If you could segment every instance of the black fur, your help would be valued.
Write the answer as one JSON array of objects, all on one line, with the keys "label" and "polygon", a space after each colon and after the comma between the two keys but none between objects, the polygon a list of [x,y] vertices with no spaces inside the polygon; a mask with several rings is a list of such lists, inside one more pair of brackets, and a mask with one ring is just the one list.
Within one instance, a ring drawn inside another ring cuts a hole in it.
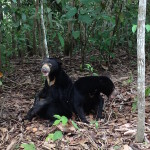
[{"label": "black fur", "polygon": [[54,80],[55,78],[55,82],[54,85],[50,86],[49,87],[48,82],[46,79],[44,87],[37,95],[36,93],[34,104],[32,108],[29,111],[25,119],[32,120],[32,118],[36,115],[38,115],[43,118],[48,119],[52,121],[54,120],[53,115],[55,114],[64,115],[69,118],[72,116],[71,104],[69,102],[68,98],[70,94],[72,86],[73,85],[71,80],[61,67],[61,63],[55,59],[51,58],[47,59],[49,58],[43,60],[43,65],[44,63],[48,63],[52,64],[51,68],[51,72],[49,73],[49,77],[50,81]]},{"label": "black fur", "polygon": [[78,115],[82,122],[88,123],[88,121],[86,120],[84,112],[88,113],[93,109],[97,109],[97,119],[100,118],[102,118],[102,112],[104,101],[100,94],[101,93],[105,94],[108,98],[110,96],[114,89],[115,88],[113,83],[108,77],[104,76],[91,76],[87,77],[83,77],[77,80],[74,84],[72,94],[72,101],[75,113],[78,114]]}]

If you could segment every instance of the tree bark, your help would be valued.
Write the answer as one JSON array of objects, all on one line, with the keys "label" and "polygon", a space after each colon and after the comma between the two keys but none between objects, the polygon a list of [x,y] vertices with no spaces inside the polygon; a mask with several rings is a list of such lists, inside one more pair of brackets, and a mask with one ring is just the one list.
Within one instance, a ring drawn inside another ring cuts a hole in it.
[{"label": "tree bark", "polygon": [[[2,21],[3,19],[3,15],[2,11],[0,11],[0,28],[1,28]],[[0,71],[2,67],[1,54],[1,48],[0,50]],[[2,33],[0,29],[0,43],[1,45],[2,43]],[[0,2],[0,10],[3,10],[2,9],[2,2]]]},{"label": "tree bark", "polygon": [[43,43],[42,41],[41,43],[42,39],[41,26],[41,20],[39,21],[37,21],[38,33],[39,46],[38,47],[38,53],[41,57],[42,55],[42,59],[44,56],[44,51],[42,49],[43,45],[42,47]]},{"label": "tree bark", "polygon": [[36,0],[35,5],[36,9],[34,19],[33,33],[33,49],[34,55],[36,53],[37,55],[37,51],[36,40],[36,34],[37,20],[37,16],[39,8],[39,0]]},{"label": "tree bark", "polygon": [[137,82],[138,86],[138,121],[137,128],[136,141],[139,142],[143,142],[144,138],[145,124],[145,29],[146,11],[146,0],[139,0],[138,20],[137,37],[137,56],[138,78]]},{"label": "tree bark", "polygon": [[[0,11],[0,28],[2,23],[3,17],[3,13],[4,12]],[[0,29],[0,44],[2,41],[2,33]],[[2,10],[2,2],[0,2],[0,10]]]},{"label": "tree bark", "polygon": [[[12,25],[12,49],[16,49],[16,44],[15,35],[15,31],[16,31],[14,27]],[[12,16],[12,20],[14,24],[16,21],[16,15],[13,11]],[[11,0],[11,7],[14,8],[16,7],[16,4]]]},{"label": "tree bark", "polygon": [[43,44],[44,42],[44,47],[46,55],[46,57],[49,57],[49,55],[47,43],[46,34],[44,21],[43,12],[43,0],[41,0],[41,22],[43,33],[43,37],[44,41]]}]

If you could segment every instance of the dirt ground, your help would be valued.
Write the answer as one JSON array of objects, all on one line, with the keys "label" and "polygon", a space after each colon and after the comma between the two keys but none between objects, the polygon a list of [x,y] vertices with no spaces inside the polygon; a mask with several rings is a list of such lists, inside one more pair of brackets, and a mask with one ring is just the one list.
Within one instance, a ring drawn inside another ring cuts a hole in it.
[{"label": "dirt ground", "polygon": [[[60,125],[56,126],[48,127],[46,119],[45,121],[37,117],[32,120],[32,122],[26,121],[24,123],[21,121],[32,105],[34,100],[34,94],[42,88],[42,77],[40,71],[41,64],[40,66],[41,59],[38,57],[26,58],[21,65],[19,58],[11,61],[11,67],[8,73],[6,72],[3,76],[3,85],[0,94],[0,150],[24,149],[21,146],[22,143],[34,143],[37,150],[55,149],[58,150],[80,150],[84,149],[91,150],[128,150],[131,148],[134,150],[150,150],[150,97],[146,97],[146,119],[145,142],[141,143],[136,143],[135,138],[137,123],[137,109],[135,111],[137,90],[137,72],[136,57],[131,58],[129,61],[126,55],[123,54],[111,60],[109,70],[106,66],[93,62],[92,65],[99,75],[106,75],[110,76],[115,85],[117,93],[117,96],[109,101],[105,100],[105,119],[97,122],[99,123],[98,129],[95,124],[88,125],[75,120],[73,116],[72,120],[73,120],[77,123],[79,130],[75,129],[73,125],[70,122],[65,126]],[[69,58],[65,57],[60,57],[63,63],[63,67],[68,75],[75,81],[80,77],[89,75],[89,71],[80,71],[80,58],[78,55],[72,58],[72,62],[70,66]],[[53,133],[58,130],[63,132],[63,136],[61,140],[45,142],[48,134]],[[146,64],[146,86],[150,85],[150,65]],[[95,119],[91,113],[87,118],[91,121]],[[86,63],[89,63],[89,57],[86,58]]]}]

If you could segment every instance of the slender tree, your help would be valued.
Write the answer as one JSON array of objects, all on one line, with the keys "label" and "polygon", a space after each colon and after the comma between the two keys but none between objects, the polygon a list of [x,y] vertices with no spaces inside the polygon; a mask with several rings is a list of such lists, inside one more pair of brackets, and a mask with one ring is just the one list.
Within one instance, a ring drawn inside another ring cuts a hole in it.
[{"label": "slender tree", "polygon": [[137,128],[136,141],[139,142],[143,142],[144,138],[145,124],[145,29],[146,11],[146,6],[147,0],[139,0],[138,20],[137,37],[137,56],[138,78],[137,82],[138,86],[138,121]]},{"label": "slender tree", "polygon": [[[1,29],[1,26],[3,18],[2,6],[2,2],[0,2],[0,11],[1,9],[0,14],[0,27]],[[1,48],[0,50],[0,71],[2,67],[1,56]],[[1,45],[2,43],[2,33],[0,29],[0,43]]]},{"label": "slender tree", "polygon": [[[15,34],[15,30],[16,32],[15,27],[12,26],[12,48],[15,49],[16,49],[16,45]],[[16,22],[16,15],[14,11],[12,14],[12,19],[13,23]],[[11,0],[11,6],[13,10],[16,6],[16,4]]]},{"label": "slender tree", "polygon": [[34,21],[33,32],[33,50],[36,54],[37,53],[36,40],[36,34],[37,20],[37,16],[39,8],[39,0],[36,0],[35,3],[35,7],[36,9],[34,17]]},{"label": "slender tree", "polygon": [[46,35],[45,26],[44,22],[43,9],[43,0],[41,0],[41,23],[43,32],[44,46],[45,51],[46,55],[46,57],[49,57],[48,49]]}]

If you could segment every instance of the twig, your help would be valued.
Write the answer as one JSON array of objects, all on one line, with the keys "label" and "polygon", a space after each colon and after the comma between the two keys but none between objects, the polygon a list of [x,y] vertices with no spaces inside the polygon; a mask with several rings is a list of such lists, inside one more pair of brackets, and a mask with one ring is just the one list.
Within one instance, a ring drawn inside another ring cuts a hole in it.
[{"label": "twig", "polygon": [[17,142],[16,138],[15,140],[14,138],[9,145],[8,145],[6,150],[9,150],[13,149],[13,148]]},{"label": "twig", "polygon": [[108,124],[111,116],[112,114],[112,105],[115,99],[116,98],[114,98],[111,103],[109,110],[111,111],[108,117],[108,119],[106,123],[104,125]]}]

